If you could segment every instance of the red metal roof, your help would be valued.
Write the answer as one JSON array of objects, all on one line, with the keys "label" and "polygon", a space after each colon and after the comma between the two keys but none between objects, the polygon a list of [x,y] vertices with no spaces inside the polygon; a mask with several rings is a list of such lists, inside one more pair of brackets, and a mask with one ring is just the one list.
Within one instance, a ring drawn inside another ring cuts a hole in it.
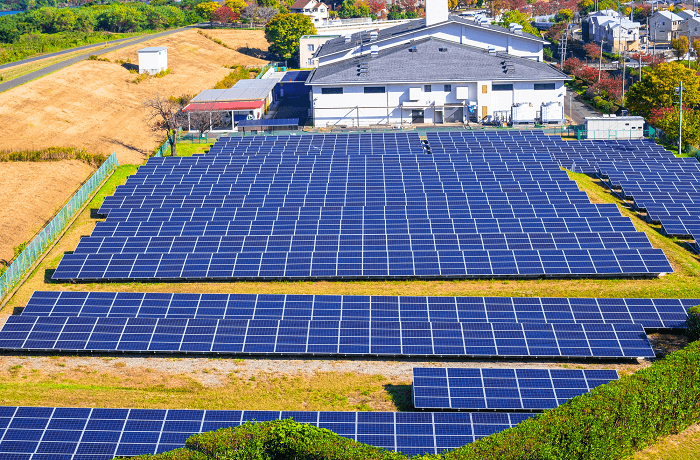
[{"label": "red metal roof", "polygon": [[250,110],[262,108],[264,105],[264,101],[258,100],[253,101],[236,101],[224,102],[202,103],[191,103],[182,110],[186,112],[213,111],[242,110]]}]

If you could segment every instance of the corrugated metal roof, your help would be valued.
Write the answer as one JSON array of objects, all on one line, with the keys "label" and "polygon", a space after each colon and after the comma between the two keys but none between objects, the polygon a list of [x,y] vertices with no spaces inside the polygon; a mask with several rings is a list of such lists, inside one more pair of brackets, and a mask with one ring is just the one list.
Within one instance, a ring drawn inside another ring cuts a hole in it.
[{"label": "corrugated metal roof", "polygon": [[251,110],[263,107],[265,101],[233,101],[229,102],[209,102],[199,103],[195,102],[189,104],[182,110],[186,112],[203,112],[233,110]]},{"label": "corrugated metal roof", "polygon": [[192,99],[192,102],[220,102],[244,100],[258,100],[267,98],[270,93],[278,82],[278,79],[250,79],[238,81],[232,88],[224,89],[214,89],[204,90]]}]

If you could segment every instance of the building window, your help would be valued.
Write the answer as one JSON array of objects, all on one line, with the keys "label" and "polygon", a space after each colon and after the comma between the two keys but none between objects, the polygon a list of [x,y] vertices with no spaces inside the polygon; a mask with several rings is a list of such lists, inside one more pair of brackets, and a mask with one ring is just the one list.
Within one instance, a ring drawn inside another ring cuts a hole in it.
[{"label": "building window", "polygon": [[343,94],[343,88],[341,87],[325,87],[321,89],[321,93],[325,95],[326,94]]},{"label": "building window", "polygon": [[424,85],[424,92],[431,92],[431,85]]},{"label": "building window", "polygon": [[313,64],[313,60],[312,58],[308,58],[307,63],[307,65],[312,66]]},{"label": "building window", "polygon": [[313,52],[314,50],[314,44],[308,44],[307,47],[308,51]]},{"label": "building window", "polygon": [[555,90],[555,83],[535,83],[534,85],[534,89],[537,90]]},{"label": "building window", "polygon": [[364,87],[364,93],[367,94],[372,94],[385,93],[385,87],[381,86],[382,87]]},{"label": "building window", "polygon": [[513,91],[513,84],[492,84],[492,91]]},{"label": "building window", "polygon": [[451,89],[451,85],[444,85],[444,92],[451,92],[452,88]]}]

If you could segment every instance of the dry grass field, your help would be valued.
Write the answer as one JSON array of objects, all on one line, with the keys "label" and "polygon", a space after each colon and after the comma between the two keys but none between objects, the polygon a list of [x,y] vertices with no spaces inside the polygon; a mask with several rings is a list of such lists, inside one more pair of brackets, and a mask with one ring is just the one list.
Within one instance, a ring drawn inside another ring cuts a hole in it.
[{"label": "dry grass field", "polygon": [[[0,139],[0,149],[41,148],[52,146],[70,146],[83,147],[94,153],[109,154],[115,150],[121,163],[141,164],[163,136],[152,133],[146,123],[142,101],[158,93],[162,96],[193,94],[212,87],[230,71],[223,66],[244,65],[265,65],[264,61],[221,46],[192,29],[121,49],[102,56],[113,62],[84,61],[0,94],[0,122],[5,128]],[[137,50],[148,46],[168,46],[168,64],[172,72],[162,78],[151,78],[137,84],[133,83],[135,76],[115,60],[138,62]],[[263,31],[228,31],[221,31],[226,43],[235,48],[252,42],[262,49],[267,49]]]}]

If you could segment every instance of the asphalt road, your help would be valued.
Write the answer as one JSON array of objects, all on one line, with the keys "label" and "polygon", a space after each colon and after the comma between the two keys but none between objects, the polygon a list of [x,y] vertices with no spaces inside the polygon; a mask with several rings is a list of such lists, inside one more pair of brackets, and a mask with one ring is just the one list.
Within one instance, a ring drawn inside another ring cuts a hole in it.
[{"label": "asphalt road", "polygon": [[112,44],[132,40],[136,37],[131,37],[129,38],[125,38],[97,43],[74,48],[64,50],[47,54],[36,56],[22,60],[11,62],[6,64],[0,65],[0,70],[41,60],[66,54],[97,47],[107,44]]},{"label": "asphalt road", "polygon": [[11,80],[4,83],[0,84],[0,93],[46,75],[81,61],[88,59],[90,55],[99,55],[111,52],[122,48],[182,31],[192,27],[196,27],[196,25],[169,30],[155,34],[145,36],[93,52],[89,52],[46,67]]},{"label": "asphalt road", "polygon": [[593,109],[589,106],[579,100],[579,96],[568,88],[564,103],[565,115],[569,116],[573,119],[575,124],[580,125],[585,123],[585,117],[592,117],[601,116],[601,113]]}]

